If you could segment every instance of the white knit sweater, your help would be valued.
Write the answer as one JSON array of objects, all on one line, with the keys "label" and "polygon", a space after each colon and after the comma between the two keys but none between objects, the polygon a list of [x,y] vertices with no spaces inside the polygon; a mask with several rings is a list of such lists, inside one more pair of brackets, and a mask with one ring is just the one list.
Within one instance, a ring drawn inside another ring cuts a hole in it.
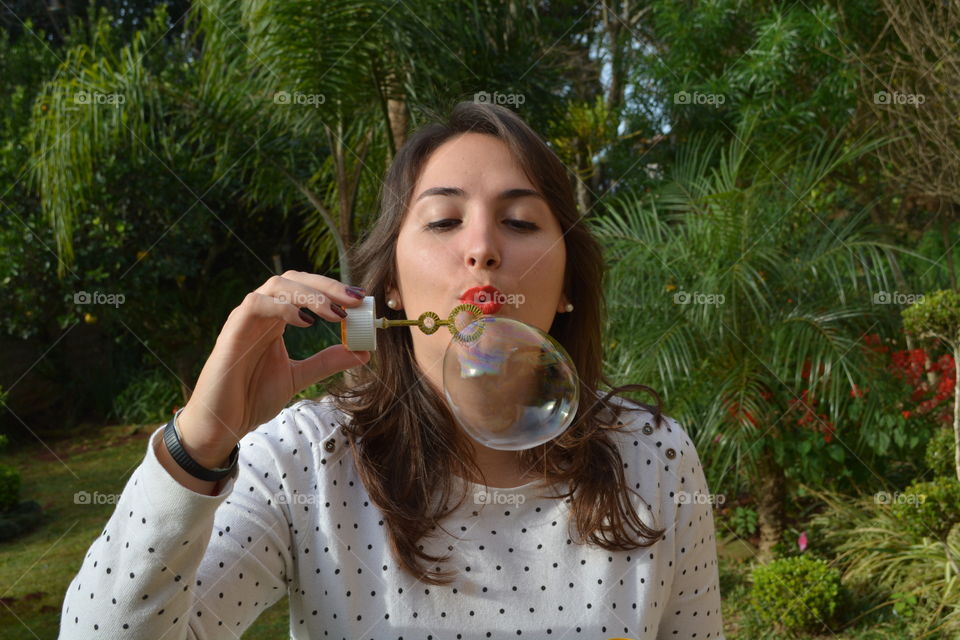
[{"label": "white knit sweater", "polygon": [[630,432],[615,432],[627,480],[640,496],[632,499],[643,522],[666,530],[664,536],[649,548],[615,552],[573,542],[569,500],[546,498],[552,491],[536,482],[510,489],[493,489],[469,483],[467,501],[442,525],[449,533],[420,541],[434,555],[452,555],[445,567],[458,570],[457,580],[447,587],[423,585],[398,569],[390,552],[381,512],[371,503],[339,428],[347,419],[328,400],[296,402],[242,439],[238,469],[215,497],[198,494],[177,483],[159,463],[155,451],[162,443],[162,428],[152,433],[144,461],[133,473],[101,535],[92,544],[64,599],[60,639],[159,638],[238,639],[262,611],[289,593],[291,638],[378,639],[601,638],[723,639],[713,517],[700,460],[685,431],[670,417],[660,429],[645,427],[652,417],[644,411],[623,412]]}]

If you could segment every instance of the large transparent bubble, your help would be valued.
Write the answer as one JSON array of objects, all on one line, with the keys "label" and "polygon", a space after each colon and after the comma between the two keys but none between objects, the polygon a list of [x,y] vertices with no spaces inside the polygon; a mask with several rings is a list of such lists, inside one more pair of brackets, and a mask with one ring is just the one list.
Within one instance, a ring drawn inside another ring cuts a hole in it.
[{"label": "large transparent bubble", "polygon": [[445,353],[443,383],[446,399],[455,417],[468,434],[482,444],[493,449],[518,450],[533,448],[562,434],[572,423],[578,407],[579,391],[575,367],[567,352],[553,338],[536,328],[516,320],[488,315],[475,319],[459,331],[459,337],[452,339]]}]

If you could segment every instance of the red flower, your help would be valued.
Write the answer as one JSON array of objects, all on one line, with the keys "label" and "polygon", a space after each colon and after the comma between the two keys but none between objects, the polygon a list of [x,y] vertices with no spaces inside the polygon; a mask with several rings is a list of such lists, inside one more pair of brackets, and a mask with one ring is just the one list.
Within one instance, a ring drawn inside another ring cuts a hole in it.
[{"label": "red flower", "polygon": [[[735,401],[732,401],[727,409],[729,417],[737,419],[741,413],[741,407],[739,403]],[[742,415],[755,427],[759,424],[750,412],[743,410]]]},{"label": "red flower", "polygon": [[905,419],[909,419],[911,413],[909,410],[905,410],[901,412],[903,413],[902,414]]}]

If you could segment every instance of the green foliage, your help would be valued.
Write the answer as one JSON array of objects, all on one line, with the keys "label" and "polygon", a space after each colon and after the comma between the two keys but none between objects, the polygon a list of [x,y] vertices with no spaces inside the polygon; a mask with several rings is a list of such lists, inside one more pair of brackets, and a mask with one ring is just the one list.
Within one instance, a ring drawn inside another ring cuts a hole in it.
[{"label": "green foliage", "polygon": [[859,435],[859,425],[870,425],[886,412],[868,395],[855,422],[847,417],[852,384],[870,385],[876,372],[859,340],[866,329],[881,321],[876,307],[869,304],[871,291],[886,284],[885,243],[862,209],[833,212],[824,206],[820,192],[827,176],[852,162],[872,146],[868,143],[842,150],[824,138],[812,149],[787,145],[759,156],[747,123],[728,146],[718,142],[689,145],[673,169],[670,183],[649,196],[624,195],[610,203],[607,214],[594,222],[594,229],[606,248],[609,265],[609,372],[616,381],[649,380],[670,400],[676,395],[698,398],[684,407],[700,448],[710,459],[707,482],[725,493],[737,493],[753,479],[756,459],[766,447],[791,476],[828,478],[835,483],[872,475],[868,469],[877,455]]},{"label": "green foliage", "polygon": [[960,292],[950,289],[937,291],[924,296],[920,301],[903,310],[903,322],[905,330],[915,333],[922,337],[931,337],[941,339],[954,349],[960,349]]},{"label": "green foliage", "polygon": [[912,594],[899,592],[892,594],[891,598],[893,602],[893,610],[899,616],[906,619],[914,619],[918,614],[918,606],[920,602],[916,595]]},{"label": "green foliage", "polygon": [[[14,467],[4,464],[0,464],[0,513],[11,511],[19,504],[21,483],[21,477],[19,471]],[[5,450],[9,444],[9,437],[5,434],[0,434],[0,451]],[[0,408],[4,406],[5,394],[0,388]]]},{"label": "green foliage", "polygon": [[933,481],[916,483],[910,486],[900,495],[898,500],[893,500],[893,513],[905,530],[917,538],[932,537],[941,540],[945,538],[955,523],[960,522],[960,485],[955,478],[941,477]]},{"label": "green foliage", "polygon": [[756,533],[758,520],[756,511],[748,507],[735,507],[728,517],[727,525],[738,538],[744,539],[752,537]]},{"label": "green foliage", "polygon": [[20,497],[21,479],[19,471],[14,467],[7,465],[0,465],[0,512],[10,511],[19,504]]},{"label": "green foliage", "polygon": [[182,403],[182,397],[176,379],[164,370],[146,371],[140,376],[133,379],[125,389],[114,398],[113,410],[115,417],[122,422],[140,424],[168,420],[174,407]]},{"label": "green foliage", "polygon": [[38,502],[32,501],[19,502],[9,510],[0,512],[0,541],[6,541],[28,533],[44,521],[44,514]]},{"label": "green foliage", "polygon": [[840,573],[822,560],[802,555],[776,560],[767,565],[756,567],[752,573],[753,583],[750,596],[754,611],[768,623],[790,632],[811,631],[828,622],[834,614],[840,592]]},{"label": "green foliage", "polygon": [[927,443],[924,459],[928,469],[938,476],[947,476],[955,478],[956,474],[955,457],[955,435],[953,429],[939,429]]},{"label": "green foliage", "polygon": [[[959,573],[957,560],[960,556],[960,527],[953,527],[944,540],[938,540],[928,531],[919,533],[914,526],[904,526],[904,519],[899,516],[893,496],[906,503],[911,493],[884,493],[862,498],[853,498],[834,493],[810,489],[826,507],[812,519],[812,523],[836,556],[835,564],[842,570],[843,583],[855,592],[888,601],[894,606],[912,611],[915,629],[909,637],[920,637],[934,629],[951,638],[960,631],[960,591],[957,584]],[[909,594],[915,597],[913,601],[896,594]]]},{"label": "green foliage", "polygon": [[[735,0],[697,0],[686,3],[659,0],[653,3],[653,28],[662,42],[670,44],[652,55],[649,65],[663,93],[661,100],[667,105],[673,130],[683,139],[705,130],[720,130],[731,137],[741,120],[760,113],[762,120],[756,146],[775,147],[785,135],[839,133],[850,120],[857,101],[861,58],[854,53],[861,43],[869,45],[883,24],[870,16],[878,11],[862,0],[848,3],[842,10],[829,2],[787,3],[748,3]],[[722,96],[720,103],[673,100],[674,94],[680,93]]]}]

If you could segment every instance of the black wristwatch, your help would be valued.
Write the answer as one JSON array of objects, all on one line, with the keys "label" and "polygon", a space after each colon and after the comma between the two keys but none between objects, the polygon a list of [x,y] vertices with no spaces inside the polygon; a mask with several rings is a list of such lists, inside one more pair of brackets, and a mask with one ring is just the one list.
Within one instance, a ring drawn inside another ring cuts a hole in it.
[{"label": "black wristwatch", "polygon": [[228,459],[228,466],[223,468],[210,469],[202,466],[192,459],[183,448],[176,422],[177,417],[184,408],[180,408],[166,425],[163,434],[165,444],[173,459],[188,473],[192,476],[204,481],[214,481],[219,480],[227,476],[236,468],[240,449],[239,442]]}]

